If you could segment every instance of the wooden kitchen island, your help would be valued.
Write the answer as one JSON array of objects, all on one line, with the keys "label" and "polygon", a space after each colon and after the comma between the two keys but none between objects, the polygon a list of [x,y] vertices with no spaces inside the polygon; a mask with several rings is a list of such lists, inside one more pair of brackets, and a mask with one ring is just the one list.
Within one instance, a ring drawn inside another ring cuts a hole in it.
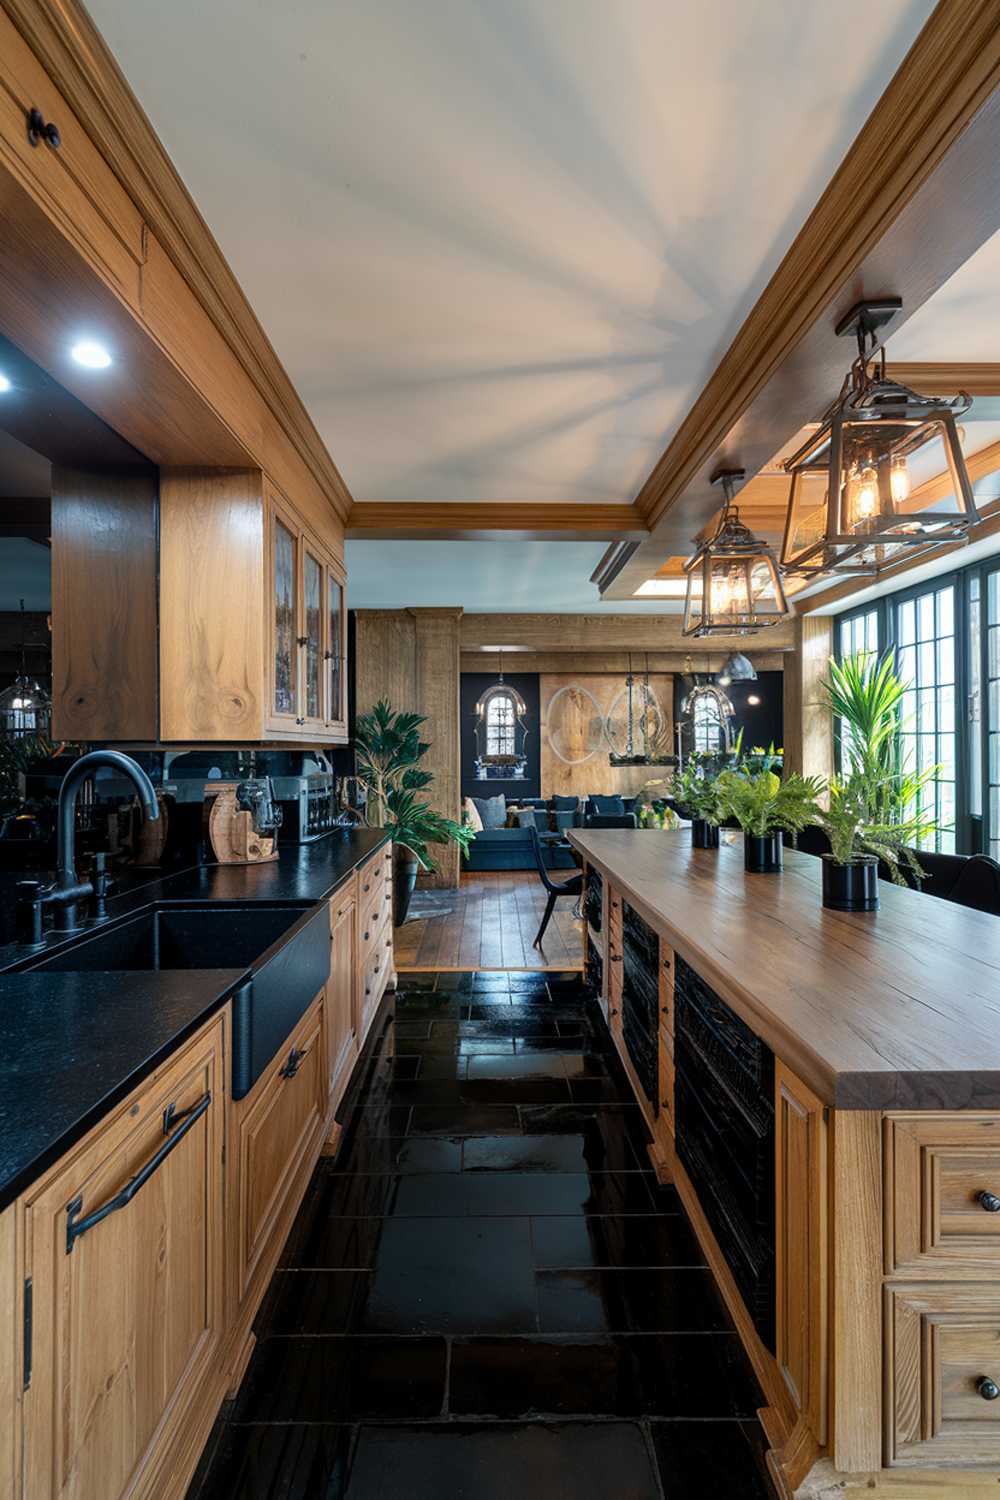
[{"label": "wooden kitchen island", "polygon": [[878,914],[842,914],[821,908],[819,859],[788,850],[782,875],[746,875],[740,835],[725,835],[720,851],[692,850],[689,831],[573,830],[568,835],[584,859],[584,963],[651,1134],[650,1152],[661,1181],[675,1183],[762,1384],[772,1472],[781,1493],[970,1497],[998,1493],[1000,1461],[1000,919],[882,882]]}]

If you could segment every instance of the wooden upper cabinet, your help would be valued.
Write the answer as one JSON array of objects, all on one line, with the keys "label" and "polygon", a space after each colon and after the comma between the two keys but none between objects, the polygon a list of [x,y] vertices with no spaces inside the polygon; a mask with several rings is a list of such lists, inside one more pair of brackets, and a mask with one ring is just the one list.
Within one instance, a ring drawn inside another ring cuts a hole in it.
[{"label": "wooden upper cabinet", "polygon": [[267,558],[265,600],[268,634],[268,697],[265,726],[272,736],[324,741],[346,740],[346,624],[344,614],[343,571],[312,534],[301,525],[293,509],[272,489],[266,497]]},{"label": "wooden upper cabinet", "polygon": [[24,1396],[24,1494],[34,1500],[149,1498],[169,1492],[171,1450],[204,1377],[208,1377],[224,1332],[223,1221],[224,1019],[220,1016],[29,1191],[24,1200],[25,1278],[30,1278],[33,1315]]}]

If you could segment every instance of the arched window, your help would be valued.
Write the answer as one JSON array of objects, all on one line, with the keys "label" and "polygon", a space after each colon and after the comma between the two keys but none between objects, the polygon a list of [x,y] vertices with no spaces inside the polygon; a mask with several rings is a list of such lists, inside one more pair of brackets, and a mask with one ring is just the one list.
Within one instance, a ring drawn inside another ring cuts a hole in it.
[{"label": "arched window", "polygon": [[722,749],[724,744],[724,733],[718,701],[714,697],[699,695],[693,707],[693,726],[694,748],[696,752],[716,752]]},{"label": "arched window", "polygon": [[513,755],[515,751],[515,730],[517,715],[517,706],[513,693],[506,689],[496,689],[488,699],[486,717],[486,755]]}]

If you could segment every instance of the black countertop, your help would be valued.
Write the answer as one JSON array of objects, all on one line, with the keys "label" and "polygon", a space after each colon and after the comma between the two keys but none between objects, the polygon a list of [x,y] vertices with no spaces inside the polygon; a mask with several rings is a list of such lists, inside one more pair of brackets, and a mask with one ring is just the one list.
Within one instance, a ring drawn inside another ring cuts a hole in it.
[{"label": "black countertop", "polygon": [[[32,961],[12,943],[0,950],[0,1210],[12,1201],[224,1004],[248,969],[229,969],[109,973],[17,972],[17,965]],[[322,901],[387,838],[379,829],[341,829],[312,844],[284,849],[277,861],[257,866],[206,866],[143,883],[108,902],[112,918],[141,910],[155,901]]]}]

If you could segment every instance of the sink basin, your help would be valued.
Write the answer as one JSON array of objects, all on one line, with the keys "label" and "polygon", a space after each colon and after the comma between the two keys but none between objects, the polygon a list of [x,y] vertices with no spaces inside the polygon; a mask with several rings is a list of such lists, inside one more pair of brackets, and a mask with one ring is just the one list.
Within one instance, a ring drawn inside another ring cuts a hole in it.
[{"label": "sink basin", "polygon": [[211,903],[200,905],[156,903],[143,911],[73,942],[58,952],[25,966],[35,972],[158,971],[196,969],[246,969],[250,971],[233,994],[232,1095],[236,1100],[246,1095],[328,979],[330,964],[330,915],[326,904]]},{"label": "sink basin", "polygon": [[153,906],[115,926],[98,930],[36,964],[31,968],[58,972],[211,969],[248,967],[309,910],[312,904],[288,906],[246,905],[162,905]]}]

